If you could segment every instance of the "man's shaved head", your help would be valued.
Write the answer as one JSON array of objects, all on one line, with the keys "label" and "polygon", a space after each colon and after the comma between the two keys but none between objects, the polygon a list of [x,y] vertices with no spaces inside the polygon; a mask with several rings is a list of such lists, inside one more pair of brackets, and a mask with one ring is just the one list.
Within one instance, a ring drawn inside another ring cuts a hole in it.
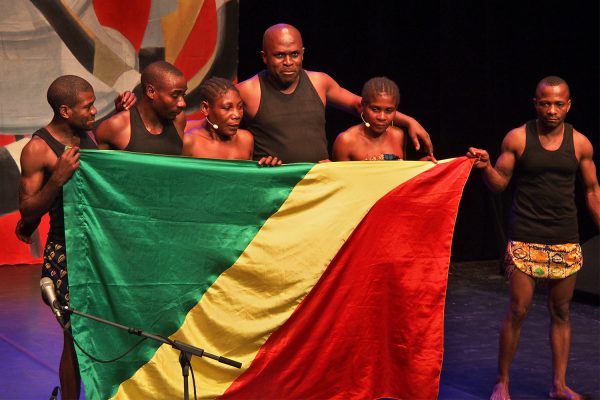
[{"label": "man's shaved head", "polygon": [[54,80],[49,87],[47,93],[47,100],[55,113],[58,113],[61,105],[65,105],[69,107],[74,107],[79,100],[78,95],[81,92],[94,92],[91,84],[81,77],[73,75],[64,75]]},{"label": "man's shaved head", "polygon": [[544,78],[537,84],[535,92],[535,98],[539,97],[540,90],[542,86],[557,86],[564,85],[566,86],[568,98],[570,98],[570,90],[568,85],[565,80],[557,76],[548,76]]},{"label": "man's shaved head", "polygon": [[142,87],[145,89],[148,84],[152,85],[155,87],[162,87],[169,76],[182,77],[184,76],[182,72],[177,68],[173,65],[165,61],[157,61],[149,65],[142,71],[141,78]]},{"label": "man's shaved head", "polygon": [[281,23],[272,26],[267,29],[264,33],[263,38],[263,52],[271,44],[275,42],[282,41],[286,43],[293,42],[297,42],[301,48],[302,46],[302,38],[300,33],[297,28],[293,26],[288,24]]}]

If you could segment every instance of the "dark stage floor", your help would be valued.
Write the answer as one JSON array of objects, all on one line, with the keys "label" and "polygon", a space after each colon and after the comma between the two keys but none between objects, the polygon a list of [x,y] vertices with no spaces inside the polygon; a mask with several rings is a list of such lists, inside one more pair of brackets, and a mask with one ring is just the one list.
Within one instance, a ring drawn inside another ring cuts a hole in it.
[{"label": "dark stage floor", "polygon": [[[506,285],[502,277],[497,274],[497,264],[490,262],[474,262],[452,265],[450,274],[445,319],[446,328],[445,353],[439,399],[446,400],[488,399],[495,377],[498,328],[506,306]],[[39,287],[39,268],[34,266],[0,266],[0,388],[0,400],[19,399],[48,399],[53,387],[58,384],[58,361],[61,350],[62,335],[50,311],[41,301]],[[513,399],[546,399],[550,386],[551,360],[548,335],[548,315],[545,303],[546,286],[542,283],[538,288],[531,313],[524,326],[521,343],[512,369],[511,390]],[[600,400],[600,307],[574,301],[571,308],[573,330],[569,374],[570,386],[592,398]]]}]

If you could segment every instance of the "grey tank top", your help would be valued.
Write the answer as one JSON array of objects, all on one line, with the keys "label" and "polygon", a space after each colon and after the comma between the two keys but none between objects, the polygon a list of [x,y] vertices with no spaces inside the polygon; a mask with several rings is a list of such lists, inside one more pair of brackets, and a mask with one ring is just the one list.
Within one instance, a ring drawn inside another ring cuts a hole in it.
[{"label": "grey tank top", "polygon": [[254,118],[245,117],[246,126],[254,136],[254,159],[257,160],[267,155],[275,156],[281,159],[284,163],[315,162],[328,158],[327,143],[325,128],[325,107],[322,102],[305,71],[301,69],[298,86],[292,94],[283,94],[267,79],[267,71],[262,71],[258,74],[261,92],[261,97],[258,110]]}]

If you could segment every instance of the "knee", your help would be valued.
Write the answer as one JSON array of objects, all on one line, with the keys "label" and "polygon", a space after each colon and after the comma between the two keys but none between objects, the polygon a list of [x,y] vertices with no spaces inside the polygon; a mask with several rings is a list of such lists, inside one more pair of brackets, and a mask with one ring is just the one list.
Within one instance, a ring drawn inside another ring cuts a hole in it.
[{"label": "knee", "polygon": [[527,316],[529,311],[530,306],[517,303],[512,303],[510,306],[509,313],[508,317],[513,324],[520,326],[523,322]]},{"label": "knee", "polygon": [[569,323],[569,302],[567,301],[559,303],[555,302],[549,302],[548,306],[551,317],[553,322],[562,323]]}]

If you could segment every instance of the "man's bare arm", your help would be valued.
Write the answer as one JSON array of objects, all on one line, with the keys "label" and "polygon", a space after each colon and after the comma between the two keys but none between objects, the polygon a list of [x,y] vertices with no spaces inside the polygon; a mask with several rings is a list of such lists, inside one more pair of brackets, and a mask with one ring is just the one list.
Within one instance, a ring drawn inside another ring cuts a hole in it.
[{"label": "man's bare arm", "polygon": [[44,176],[48,161],[47,153],[50,149],[38,140],[33,139],[25,147],[21,155],[21,173],[19,193],[19,208],[21,215],[21,221],[18,227],[18,235],[28,237],[34,231],[43,215],[48,211],[59,194],[62,187],[70,178],[79,165],[79,147],[68,148],[57,161],[53,173],[44,184]]},{"label": "man's bare arm", "polygon": [[466,155],[471,158],[477,158],[474,167],[481,170],[484,181],[490,190],[494,192],[500,192],[506,189],[512,177],[517,158],[521,154],[524,147],[524,128],[518,128],[508,133],[502,142],[501,153],[494,167],[491,166],[491,161],[488,152],[482,149],[470,147]]},{"label": "man's bare arm", "polygon": [[595,164],[593,160],[593,147],[589,140],[584,136],[576,132],[575,137],[576,139],[575,144],[580,153],[579,168],[580,173],[585,190],[586,202],[589,211],[598,229],[600,229],[600,189],[597,177]]}]

